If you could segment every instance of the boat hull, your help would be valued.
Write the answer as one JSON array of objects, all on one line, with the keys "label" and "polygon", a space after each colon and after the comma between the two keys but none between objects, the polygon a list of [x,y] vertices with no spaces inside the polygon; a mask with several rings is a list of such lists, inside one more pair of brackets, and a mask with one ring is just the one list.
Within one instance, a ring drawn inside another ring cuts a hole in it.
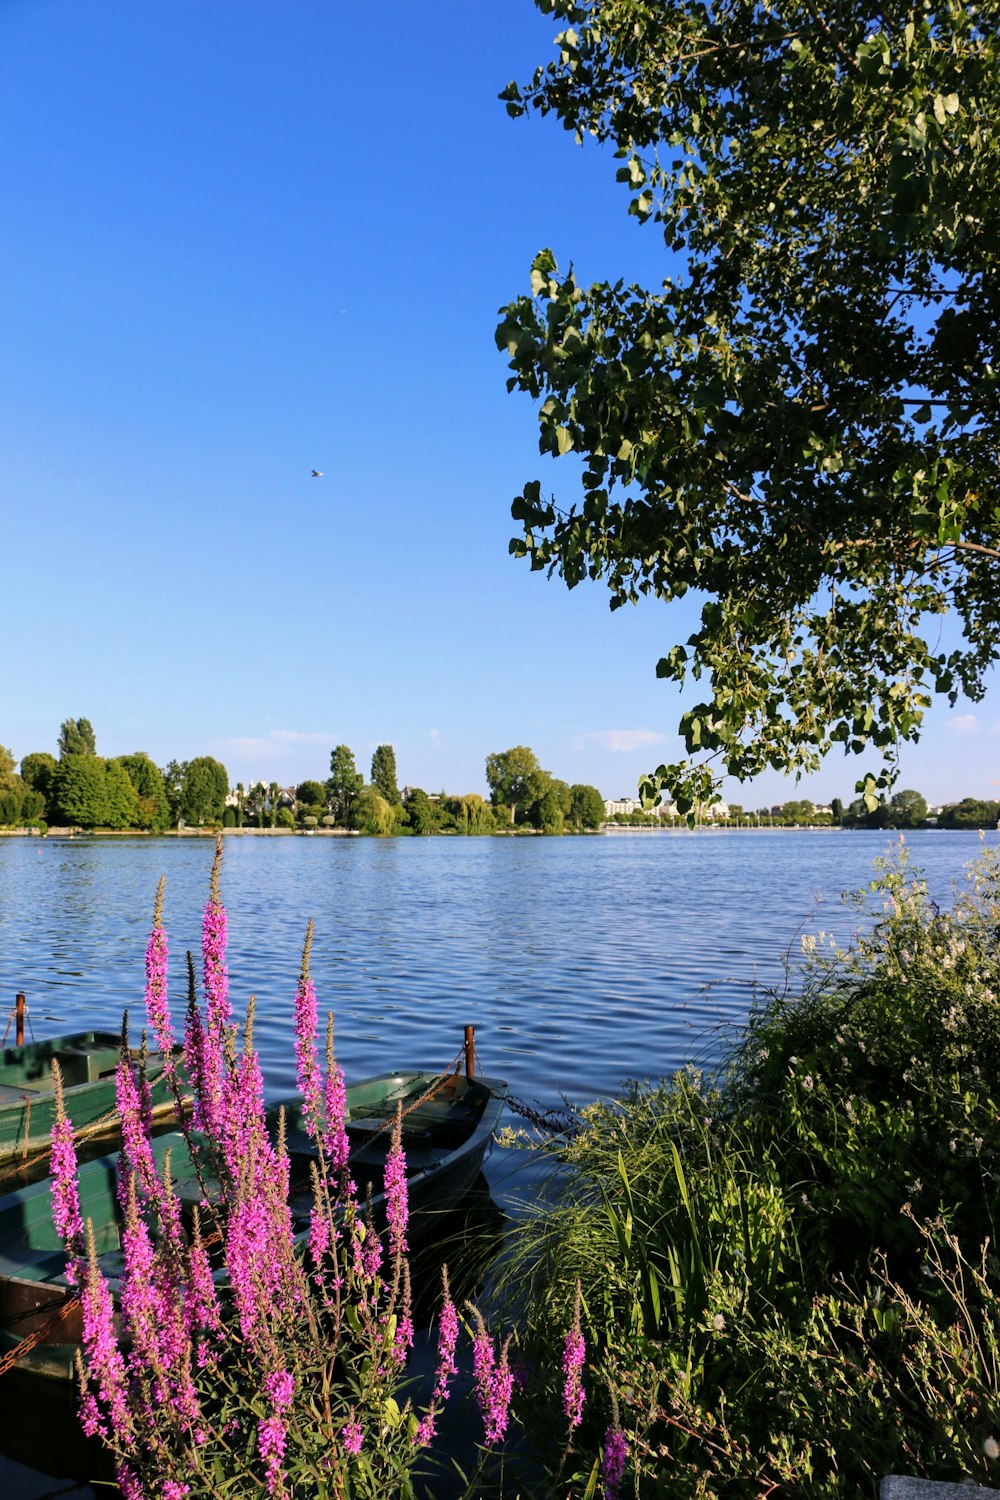
[{"label": "boat hull", "polygon": [[[362,1201],[369,1195],[376,1226],[385,1229],[384,1170],[397,1104],[402,1105],[409,1213],[408,1238],[412,1250],[433,1240],[436,1230],[477,1181],[504,1103],[506,1086],[495,1081],[415,1072],[398,1072],[347,1086],[350,1167]],[[32,1376],[44,1381],[72,1381],[81,1332],[79,1308],[65,1279],[65,1257],[52,1221],[50,1185],[46,1179],[0,1199],[0,1360],[31,1333],[39,1340],[17,1360],[21,1379]],[[82,1217],[93,1225],[97,1255],[109,1279],[120,1269],[120,1211],[117,1195],[117,1155],[110,1154],[83,1164],[77,1173]],[[304,1249],[311,1207],[310,1162],[314,1154],[301,1117],[301,1101],[285,1103],[285,1135],[293,1185],[290,1202],[297,1244]],[[204,1192],[191,1170],[183,1135],[173,1131],[153,1139],[153,1151],[161,1167],[169,1151],[175,1187],[181,1201],[198,1202]],[[279,1105],[269,1111],[269,1123],[276,1132]]]},{"label": "boat hull", "polygon": [[[49,1148],[56,1116],[53,1062],[58,1061],[63,1084],[65,1109],[79,1137],[96,1140],[110,1139],[118,1130],[115,1075],[121,1051],[120,1039],[116,1034],[88,1031],[5,1049],[0,1054],[0,1170],[28,1164]],[[172,1097],[164,1075],[161,1055],[151,1054],[147,1069],[154,1111],[160,1119],[172,1109]]]}]

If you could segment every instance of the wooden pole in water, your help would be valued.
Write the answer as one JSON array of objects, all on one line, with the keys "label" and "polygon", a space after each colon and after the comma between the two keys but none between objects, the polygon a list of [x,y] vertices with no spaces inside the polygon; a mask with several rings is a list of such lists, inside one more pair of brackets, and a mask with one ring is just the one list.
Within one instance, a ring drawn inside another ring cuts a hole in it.
[{"label": "wooden pole in water", "polygon": [[18,1046],[24,1046],[24,1029],[25,1007],[26,1003],[24,993],[20,992],[16,996],[16,1009],[15,1044]]},{"label": "wooden pole in water", "polygon": [[475,1076],[475,1057],[474,1026],[466,1025],[464,1031],[464,1047],[466,1076],[471,1079]]}]

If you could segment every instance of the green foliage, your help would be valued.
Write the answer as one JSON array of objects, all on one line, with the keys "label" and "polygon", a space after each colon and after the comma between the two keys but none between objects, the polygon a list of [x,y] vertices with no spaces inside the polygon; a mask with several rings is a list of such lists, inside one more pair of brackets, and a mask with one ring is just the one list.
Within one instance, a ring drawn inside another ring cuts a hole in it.
[{"label": "green foliage", "polygon": [[371,835],[388,836],[394,832],[396,824],[395,809],[375,788],[365,786],[355,800],[352,816],[352,826],[360,832]]},{"label": "green foliage", "polygon": [[72,755],[96,755],[96,737],[89,719],[81,718],[76,720],[68,719],[62,723],[58,739],[59,759]]},{"label": "green foliage", "polygon": [[43,799],[47,799],[52,778],[58,761],[51,754],[44,752],[34,752],[22,758],[20,772],[23,780],[31,787],[42,795]]},{"label": "green foliage", "polygon": [[67,754],[61,758],[52,776],[49,801],[50,817],[63,824],[92,828],[96,827],[122,829],[134,826],[137,813],[137,801],[135,792],[124,769],[117,762],[108,762],[92,753]]},{"label": "green foliage", "polygon": [[[637,1497],[873,1496],[884,1473],[899,1472],[996,1484],[1000,1474],[1000,1265],[985,1247],[995,1239],[994,1185],[1000,1170],[1000,1116],[994,1087],[1000,1065],[1000,858],[990,850],[972,867],[950,913],[937,909],[901,854],[887,861],[857,901],[865,926],[847,951],[821,938],[809,945],[797,988],[761,1001],[742,1040],[710,1086],[688,1070],[666,1083],[634,1085],[620,1098],[582,1110],[577,1133],[541,1147],[552,1162],[551,1187],[519,1232],[506,1274],[511,1301],[531,1354],[553,1347],[580,1281],[591,1389],[612,1391],[630,1446],[630,1482]],[[559,1411],[535,1410],[538,1451],[551,1451]],[[589,1434],[595,1446],[610,1409],[596,1393]]]},{"label": "green foliage", "polygon": [[733,1096],[756,1121],[764,1138],[783,1154],[789,1180],[811,1180],[808,1228],[814,1252],[841,1273],[858,1276],[876,1247],[895,1254],[912,1250],[913,1231],[899,1210],[909,1202],[921,1220],[942,1214],[974,1246],[993,1232],[991,1178],[1000,1168],[1000,1136],[992,1090],[1000,1067],[1000,870],[995,852],[983,853],[951,912],[941,912],[929,899],[924,882],[909,870],[903,845],[898,856],[882,863],[871,893],[882,901],[881,919],[846,952],[821,940],[809,946],[806,988],[793,1000],[777,997],[753,1013],[729,1083]]},{"label": "green foliage", "polygon": [[45,810],[45,799],[24,777],[15,773],[15,758],[12,752],[0,745],[0,826],[17,826],[35,821]]},{"label": "green foliage", "polygon": [[296,787],[296,798],[297,802],[312,809],[318,807],[325,810],[327,792],[324,785],[314,780],[308,780]]},{"label": "green foliage", "polygon": [[584,784],[575,784],[570,787],[570,796],[569,821],[577,831],[587,828],[595,829],[601,825],[605,818],[604,800],[597,788]]},{"label": "green foliage", "polygon": [[[464,796],[444,798],[443,804],[456,832],[466,835],[481,835],[491,832],[495,825],[494,811],[484,798],[477,794],[469,794]],[[504,821],[509,822],[510,814],[507,810]]]},{"label": "green foliage", "polygon": [[162,772],[165,794],[166,794],[171,822],[176,823],[181,816],[181,803],[183,792],[186,763],[171,760]]},{"label": "green foliage", "polygon": [[215,823],[221,824],[228,792],[228,777],[225,767],[212,757],[202,756],[185,763],[182,768],[182,779],[178,806],[180,815],[188,824]]},{"label": "green foliage", "polygon": [[399,806],[401,799],[397,784],[397,776],[395,752],[392,745],[385,744],[377,746],[373,754],[371,765],[371,784],[387,802],[394,806]]},{"label": "green foliage", "polygon": [[546,776],[541,793],[529,808],[529,818],[533,825],[548,834],[560,834],[564,831],[566,820],[571,811],[572,802],[571,789],[566,783],[558,779]]},{"label": "green foliage", "polygon": [[139,799],[135,788],[121,760],[103,761],[105,784],[105,826],[115,830],[123,830],[137,826],[139,822]]},{"label": "green foliage", "polygon": [[960,803],[948,806],[943,809],[938,820],[940,827],[986,829],[1000,827],[1000,802],[965,798]]},{"label": "green foliage", "polygon": [[[708,765],[744,780],[769,768],[812,772],[832,746],[889,759],[898,743],[916,739],[932,695],[979,697],[1000,641],[1000,494],[996,462],[1000,425],[994,333],[1000,313],[996,220],[1000,197],[1000,3],[892,0],[878,11],[838,0],[793,0],[779,9],[730,0],[706,8],[695,0],[537,0],[564,21],[555,61],[503,92],[510,114],[553,113],[568,130],[612,146],[631,215],[663,234],[666,281],[650,290],[611,279],[584,287],[544,249],[532,263],[530,292],[505,307],[496,340],[511,362],[509,385],[537,402],[541,453],[576,457],[582,480],[581,498],[560,506],[533,480],[512,503],[521,531],[510,550],[572,587],[585,578],[606,582],[614,609],[647,593],[668,603],[696,590],[702,615],[691,637],[672,643],[656,667],[660,678],[709,686],[679,721],[689,761],[652,772],[646,794],[668,785],[681,799],[704,800]],[[939,617],[950,609],[963,635],[958,646],[940,640]],[[870,796],[893,780],[891,764],[865,785]]]},{"label": "green foliage", "polygon": [[415,835],[429,835],[438,831],[439,823],[437,808],[423,789],[414,787],[408,795],[405,805],[406,818],[409,826]]},{"label": "green foliage", "polygon": [[168,825],[170,817],[170,809],[162,772],[145,752],[138,751],[130,755],[120,757],[114,762],[124,770],[135,792],[136,801],[135,826],[159,831]]},{"label": "green foliage", "polygon": [[38,821],[45,809],[45,800],[40,792],[33,789],[19,776],[13,775],[0,783],[0,826],[20,826]]},{"label": "green foliage", "polygon": [[512,823],[543,795],[547,778],[532,750],[524,746],[516,746],[504,752],[496,752],[487,756],[485,774],[494,805],[502,804],[510,807]]},{"label": "green foliage", "polygon": [[338,824],[345,827],[350,825],[354,803],[363,785],[363,778],[356,768],[354,754],[347,745],[339,745],[331,753],[330,776],[325,786]]}]

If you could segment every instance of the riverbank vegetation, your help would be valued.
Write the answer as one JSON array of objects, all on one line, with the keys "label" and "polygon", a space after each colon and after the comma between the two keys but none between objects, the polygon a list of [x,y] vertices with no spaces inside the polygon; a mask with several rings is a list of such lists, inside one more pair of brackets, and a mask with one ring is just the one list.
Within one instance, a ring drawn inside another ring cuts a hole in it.
[{"label": "riverbank vegetation", "polygon": [[[1000,1131],[995,1082],[1000,1070],[1000,858],[984,851],[948,913],[932,902],[901,847],[857,900],[861,932],[848,950],[817,934],[781,991],[764,997],[710,1076],[688,1068],[579,1110],[559,1136],[527,1141],[550,1171],[543,1191],[510,1225],[491,1291],[463,1304],[445,1287],[436,1318],[437,1357],[424,1378],[413,1378],[402,1161],[382,1250],[343,1171],[343,1081],[329,1048],[322,1066],[307,943],[295,1006],[297,1068],[319,1162],[303,1260],[290,1253],[284,1145],[263,1132],[261,1083],[249,1022],[240,1052],[225,977],[225,925],[216,867],[203,930],[204,1014],[189,1004],[184,1065],[198,1087],[196,1150],[208,1151],[226,1194],[182,1231],[168,1185],[149,1173],[141,1099],[126,1065],[119,1076],[129,1164],[123,1189],[128,1228],[121,1309],[134,1335],[123,1356],[114,1355],[110,1301],[84,1243],[66,1131],[61,1134],[56,1201],[83,1294],[89,1379],[82,1420],[114,1453],[126,1495],[203,1496],[506,1496],[508,1500],[746,1500],[875,1496],[885,1474],[1000,1482],[1000,1263],[993,1252]],[[166,1005],[166,939],[158,904],[147,959],[147,1022],[160,1047],[173,1041]]]},{"label": "riverbank vegetation", "polygon": [[[669,1081],[637,1083],[620,1097],[582,1110],[577,1133],[538,1147],[552,1162],[557,1189],[520,1224],[506,1273],[508,1315],[516,1317],[528,1359],[549,1347],[577,1304],[589,1353],[586,1381],[593,1398],[580,1435],[593,1441],[612,1413],[619,1419],[629,1454],[625,1492],[640,1497],[872,1496],[888,1472],[1000,1485],[1000,1266],[995,1251],[1000,1132],[996,1080],[1000,1072],[1000,866],[993,850],[973,866],[952,912],[940,911],[902,856],[886,863],[864,900],[881,903],[876,923],[843,952],[819,936],[809,947],[805,977],[759,1003],[744,1034],[710,1081],[687,1069]],[[541,1447],[555,1438],[536,1408],[533,1431]]]},{"label": "riverbank vegetation", "polygon": [[143,752],[106,759],[97,755],[95,730],[87,719],[68,720],[60,728],[58,758],[45,751],[24,755],[18,769],[14,754],[0,745],[0,827],[63,827],[160,832],[173,828],[333,829],[375,836],[444,834],[474,836],[495,833],[581,833],[606,825],[653,829],[686,827],[692,822],[718,827],[993,828],[1000,822],[1000,802],[972,799],[932,809],[919,792],[903,791],[884,797],[872,810],[859,798],[846,808],[839,798],[822,807],[804,798],[752,809],[735,803],[707,803],[688,816],[667,802],[650,814],[630,798],[623,805],[607,802],[593,785],[567,783],[543,768],[530,747],[518,746],[486,756],[485,775],[490,795],[434,793],[412,786],[399,787],[394,746],[376,746],[367,784],[348,745],[339,745],[331,751],[329,776],[285,788],[274,781],[230,786],[227,769],[213,757],[202,756],[186,762],[171,761],[162,770]]},{"label": "riverbank vegetation", "polygon": [[95,731],[88,719],[69,720],[60,727],[58,759],[45,751],[24,755],[18,771],[14,754],[0,745],[0,826],[65,826],[89,829],[162,831],[175,827],[303,829],[336,829],[370,835],[479,835],[520,830],[554,834],[596,829],[604,819],[604,801],[596,787],[568,784],[542,768],[533,751],[522,746],[486,757],[486,779],[492,795],[429,793],[418,787],[399,787],[394,746],[385,743],[374,748],[368,783],[357,769],[354,753],[346,744],[333,748],[327,780],[310,779],[291,787],[265,781],[231,787],[225,766],[208,755],[160,768],[143,752],[106,759],[97,754]]}]

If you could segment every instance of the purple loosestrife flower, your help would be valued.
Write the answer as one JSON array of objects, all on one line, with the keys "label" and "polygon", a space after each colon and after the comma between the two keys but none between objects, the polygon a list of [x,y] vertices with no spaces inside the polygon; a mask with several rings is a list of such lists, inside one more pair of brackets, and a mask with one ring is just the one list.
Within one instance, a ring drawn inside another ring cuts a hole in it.
[{"label": "purple loosestrife flower", "polygon": [[162,875],[158,885],[154,909],[153,926],[148,939],[145,958],[146,976],[145,1000],[147,1020],[151,1030],[164,1054],[165,1070],[172,1075],[174,1068],[172,1052],[174,1040],[167,995],[167,968],[168,950],[166,934],[162,926],[162,909],[165,879]]},{"label": "purple loosestrife flower", "polygon": [[394,1260],[408,1250],[406,1235],[408,1220],[408,1197],[405,1156],[402,1145],[402,1105],[398,1104],[384,1176],[387,1221],[389,1232],[390,1253]]},{"label": "purple loosestrife flower", "polygon": [[477,1310],[473,1309],[477,1324],[477,1331],[473,1344],[473,1368],[477,1399],[484,1421],[484,1439],[488,1447],[501,1441],[508,1425],[510,1401],[513,1387],[513,1380],[509,1359],[510,1337],[503,1344],[498,1362],[493,1343]]},{"label": "purple loosestrife flower", "polygon": [[64,1110],[60,1069],[57,1061],[53,1061],[52,1068],[56,1093],[56,1119],[52,1133],[51,1163],[53,1223],[67,1251],[67,1280],[74,1286],[78,1281],[84,1245],[84,1228],[80,1210],[73,1125]]},{"label": "purple loosestrife flower", "polygon": [[183,1500],[184,1496],[190,1493],[190,1488],[188,1484],[169,1479],[164,1482],[161,1493],[161,1500]]},{"label": "purple loosestrife flower", "polygon": [[197,1341],[196,1364],[203,1368],[213,1357],[212,1343],[222,1334],[222,1323],[216,1287],[212,1277],[209,1257],[196,1226],[195,1238],[187,1253],[187,1275],[184,1288],[184,1311],[185,1325],[189,1336]]},{"label": "purple loosestrife flower", "polygon": [[88,1222],[88,1255],[81,1293],[84,1357],[89,1377],[96,1388],[97,1396],[107,1413],[110,1436],[123,1443],[127,1443],[132,1424],[128,1403],[125,1363],[119,1346],[111,1297],[108,1287],[98,1268],[92,1230]]},{"label": "purple loosestrife flower", "polygon": [[142,1483],[139,1478],[124,1460],[119,1460],[116,1466],[116,1478],[123,1500],[147,1500]]},{"label": "purple loosestrife flower", "polygon": [[617,1500],[624,1472],[628,1451],[627,1439],[616,1422],[606,1432],[602,1465],[602,1475],[606,1500]]},{"label": "purple loosestrife flower", "polygon": [[341,1443],[346,1453],[353,1456],[360,1452],[363,1444],[363,1430],[359,1422],[352,1419],[343,1425],[340,1432]]},{"label": "purple loosestrife flower", "polygon": [[301,972],[294,1005],[294,1025],[297,1084],[303,1100],[307,1132],[313,1140],[319,1136],[323,1103],[321,1077],[316,1047],[317,1009],[315,990],[309,974],[309,957],[313,933],[313,922],[309,920],[303,952]]},{"label": "purple loosestrife flower", "polygon": [[356,1275],[364,1281],[374,1282],[378,1276],[382,1261],[382,1245],[380,1237],[375,1229],[373,1219],[370,1188],[369,1189],[365,1220],[354,1217],[350,1220],[351,1227],[353,1268]]},{"label": "purple loosestrife flower", "polygon": [[266,1468],[268,1493],[272,1494],[278,1489],[283,1489],[282,1463],[287,1439],[285,1416],[292,1404],[294,1393],[294,1379],[288,1371],[282,1368],[268,1372],[264,1380],[264,1390],[272,1409],[272,1415],[258,1424],[258,1446]]},{"label": "purple loosestrife flower", "polygon": [[137,1174],[143,1195],[158,1202],[161,1195],[155,1160],[150,1141],[151,1113],[148,1084],[141,1075],[137,1080],[136,1071],[127,1056],[121,1056],[116,1069],[116,1097],[122,1135],[121,1168],[118,1187],[119,1200],[124,1207],[128,1191],[128,1182],[133,1173]]},{"label": "purple loosestrife flower", "polygon": [[207,1096],[209,1076],[208,1072],[206,1039],[202,1019],[192,993],[187,1012],[184,1039],[184,1070],[193,1087],[194,1099],[192,1114],[192,1125],[195,1130],[204,1131],[209,1128],[209,1116],[203,1103]]},{"label": "purple loosestrife flower", "polygon": [[579,1281],[576,1288],[572,1326],[565,1336],[563,1358],[564,1387],[563,1392],[563,1409],[572,1429],[581,1423],[585,1395],[582,1375],[586,1349],[580,1325],[581,1291]]},{"label": "purple loosestrife flower", "polygon": [[435,1384],[428,1410],[420,1422],[413,1443],[418,1446],[427,1446],[436,1434],[436,1417],[439,1406],[448,1399],[450,1378],[457,1372],[455,1356],[459,1332],[459,1322],[457,1310],[451,1298],[446,1266],[442,1266],[442,1274],[444,1299],[438,1323],[438,1355]]},{"label": "purple loosestrife flower", "polygon": [[217,1128],[217,1117],[221,1102],[225,1040],[231,1020],[231,1009],[228,997],[228,977],[226,967],[227,915],[219,894],[219,873],[221,862],[222,843],[221,835],[217,842],[212,872],[210,895],[204,911],[202,929],[203,983],[207,1016],[202,1049],[204,1094],[202,1101],[206,1129],[214,1133]]},{"label": "purple loosestrife flower", "polygon": [[[326,1061],[326,1075],[324,1081],[324,1118],[323,1149],[335,1173],[345,1171],[349,1156],[349,1142],[346,1129],[347,1106],[344,1076],[335,1059],[333,1015],[329,1012],[327,1022]],[[353,1193],[353,1184],[347,1179],[347,1193]]]},{"label": "purple loosestrife flower", "polygon": [[267,1488],[269,1494],[273,1495],[276,1490],[283,1491],[283,1471],[282,1464],[287,1438],[286,1427],[282,1417],[272,1416],[258,1423],[258,1448],[265,1467]]}]

